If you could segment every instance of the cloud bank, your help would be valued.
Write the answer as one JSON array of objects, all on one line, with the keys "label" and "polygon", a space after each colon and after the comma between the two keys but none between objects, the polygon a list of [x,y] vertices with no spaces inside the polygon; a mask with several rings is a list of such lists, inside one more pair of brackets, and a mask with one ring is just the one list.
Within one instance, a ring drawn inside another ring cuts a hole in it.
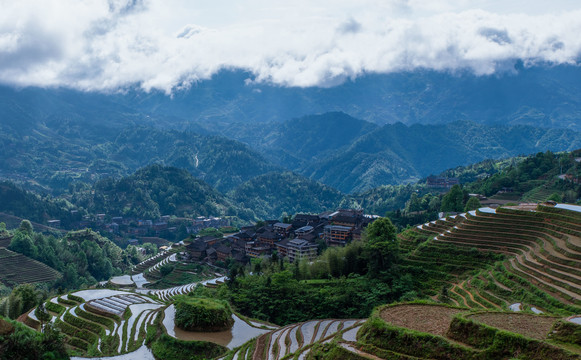
[{"label": "cloud bank", "polygon": [[332,86],[367,73],[385,73],[418,69],[432,69],[442,71],[470,71],[478,75],[488,75],[511,68],[516,59],[522,59],[526,67],[538,64],[578,64],[581,56],[581,11],[566,1],[553,1],[549,10],[540,2],[510,1],[511,8],[496,1],[342,0],[325,1],[311,0],[282,1],[248,0],[243,2],[234,0],[198,1],[176,0],[24,0],[14,1],[0,0],[0,83],[18,86],[63,86],[89,91],[115,91],[136,85],[145,90],[158,89],[169,93],[210,77],[221,69],[244,69],[254,74],[253,81],[285,86]]}]

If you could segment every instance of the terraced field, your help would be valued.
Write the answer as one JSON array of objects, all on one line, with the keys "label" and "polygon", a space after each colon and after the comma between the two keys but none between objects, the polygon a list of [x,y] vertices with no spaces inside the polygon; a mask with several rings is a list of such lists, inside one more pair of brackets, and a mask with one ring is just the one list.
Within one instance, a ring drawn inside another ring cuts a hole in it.
[{"label": "terraced field", "polygon": [[159,253],[156,255],[134,266],[131,272],[132,275],[142,273],[147,270],[155,266],[159,267],[168,262],[167,258],[175,254],[179,250],[173,249],[175,248],[170,248],[170,249]]},{"label": "terraced field", "polygon": [[[85,290],[62,296],[53,298],[46,302],[45,306],[51,317],[50,322],[56,324],[67,337],[67,345],[76,352],[87,355],[111,356],[135,351],[143,345],[145,337],[147,324],[152,325],[158,313],[166,308],[167,304],[177,295],[189,293],[196,286],[215,286],[224,281],[226,277],[217,277],[213,279],[196,282],[181,286],[157,290],[146,289],[140,286],[147,282],[142,278],[143,272],[132,276],[126,275],[123,280],[131,279],[136,287],[130,291],[103,289]],[[170,261],[175,261],[175,251],[169,250],[136,266],[146,271],[154,271],[164,264]],[[24,320],[27,325],[38,329],[40,324],[33,309]],[[7,254],[11,256],[10,252],[0,250],[0,257]]]},{"label": "terraced field", "polygon": [[[114,355],[134,351],[142,345],[145,335],[145,325],[153,323],[155,313],[164,306],[161,302],[146,296],[120,291],[104,289],[100,290],[84,290],[60,297],[53,298],[46,302],[45,306],[52,318],[50,322],[54,323],[65,334],[68,346],[75,351],[83,354],[90,350],[93,355]],[[34,311],[30,311],[27,324],[30,326],[39,325]]]},{"label": "terraced field", "polygon": [[[561,334],[562,329],[572,329],[581,318],[581,213],[569,209],[538,206],[503,207],[496,210],[486,208],[420,225],[399,235],[405,259],[401,266],[403,271],[409,270],[426,287],[421,290],[434,300],[447,303],[452,306],[407,304],[384,307],[367,320],[314,320],[275,329],[264,329],[265,333],[227,353],[222,359],[297,359],[318,358],[321,353],[333,353],[336,358],[362,359],[367,358],[427,359],[440,357],[444,353],[451,359],[518,357],[536,359],[578,359],[581,355],[576,339],[571,340],[570,333]],[[138,349],[143,343],[146,328],[176,295],[188,293],[196,286],[215,286],[227,279],[223,277],[157,290],[137,286],[136,293],[117,291],[93,294],[81,292],[53,299],[46,306],[67,336],[71,347],[83,353],[89,352],[106,355],[120,354]],[[155,275],[164,263],[177,260],[171,251],[137,266],[134,277],[144,274]],[[248,322],[245,326],[259,328],[260,324]],[[34,323],[33,312],[29,320]]]},{"label": "terraced field", "polygon": [[486,311],[475,312],[462,308],[431,304],[412,303],[385,306],[378,310],[360,328],[354,350],[363,350],[368,354],[381,358],[398,359],[503,359],[511,358],[534,359],[581,359],[581,349],[569,340],[562,342],[549,341],[553,338],[557,338],[562,333],[560,325],[565,319],[540,315],[524,314],[516,314],[512,312]]},{"label": "terraced field", "polygon": [[[524,301],[524,308],[536,312],[547,312],[572,315],[581,313],[581,213],[565,209],[542,206],[502,207],[496,210],[486,208],[419,226],[400,236],[402,246],[407,252],[406,264],[420,264],[436,278],[431,280],[434,286],[448,287],[446,300],[441,295],[433,297],[453,304],[476,309],[489,309],[494,310],[507,309],[514,303]],[[505,258],[499,259],[483,254],[501,254]]]},{"label": "terraced field", "polygon": [[149,294],[155,295],[163,301],[169,301],[178,295],[190,293],[196,286],[202,285],[200,286],[214,287],[222,283],[226,280],[226,276],[216,278],[209,280],[201,281],[179,286],[161,290],[150,290],[146,292]]},{"label": "terraced field", "polygon": [[245,344],[231,354],[231,358],[240,360],[247,359],[256,359],[272,360],[284,358],[289,358],[306,359],[314,345],[328,343],[334,340],[350,345],[355,343],[356,339],[356,334],[364,320],[349,319],[351,320],[330,319],[326,320],[314,320],[302,323],[289,325],[269,332],[259,337],[255,340]]},{"label": "terraced field", "polygon": [[42,263],[27,257],[21,254],[16,253],[4,248],[0,248],[0,269],[3,269],[0,273],[0,281],[9,286],[26,283],[35,283],[52,281],[58,279],[61,275],[59,272]]}]

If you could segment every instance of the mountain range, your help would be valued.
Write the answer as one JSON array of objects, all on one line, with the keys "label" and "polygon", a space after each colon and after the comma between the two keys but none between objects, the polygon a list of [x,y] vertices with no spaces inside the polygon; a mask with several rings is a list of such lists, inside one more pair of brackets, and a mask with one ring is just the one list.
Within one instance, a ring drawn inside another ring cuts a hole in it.
[{"label": "mountain range", "polygon": [[581,92],[581,73],[576,66],[541,67],[525,68],[517,66],[512,73],[490,76],[423,71],[382,75],[370,74],[332,88],[284,88],[249,82],[250,75],[240,71],[223,71],[210,80],[169,96],[157,92],[146,93],[135,90],[111,94],[84,92],[65,89],[0,87],[0,177],[49,193],[60,194],[82,183],[90,183],[109,177],[118,179],[152,163],[181,168],[223,193],[236,192],[239,186],[266,174],[281,176],[287,172],[347,193],[357,193],[383,185],[409,183],[452,167],[481,161],[537,152],[572,150],[581,147],[581,124],[578,111]]}]

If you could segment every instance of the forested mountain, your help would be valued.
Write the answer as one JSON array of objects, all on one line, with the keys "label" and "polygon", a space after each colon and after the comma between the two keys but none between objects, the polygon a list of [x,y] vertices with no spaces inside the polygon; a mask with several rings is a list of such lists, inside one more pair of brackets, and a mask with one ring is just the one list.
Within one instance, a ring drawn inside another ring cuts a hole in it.
[{"label": "forested mountain", "polygon": [[228,194],[232,201],[242,207],[252,210],[257,219],[264,219],[281,218],[284,212],[290,215],[301,212],[312,213],[318,213],[336,208],[342,205],[346,206],[349,200],[340,192],[332,188],[290,172],[274,172],[259,176],[241,185]]},{"label": "forested mountain", "polygon": [[273,170],[277,167],[269,163],[260,155],[242,143],[218,136],[200,135],[193,133],[173,131],[165,131],[148,128],[132,128],[124,131],[116,138],[112,145],[110,158],[122,164],[130,164],[129,169],[136,169],[152,163],[162,163],[166,165],[186,169],[192,174],[224,192],[232,189],[238,185],[256,176]]},{"label": "forested mountain", "polygon": [[563,129],[544,129],[521,125],[511,126],[494,125],[490,126],[468,121],[459,121],[438,125],[416,125],[407,126],[401,123],[378,126],[349,116],[343,113],[328,113],[289,120],[284,122],[255,125],[240,124],[216,130],[222,134],[247,143],[269,159],[288,169],[347,193],[362,192],[379,186],[413,182],[432,174],[440,173],[446,169],[490,159],[500,159],[518,155],[547,151],[572,150],[581,147],[581,133]]},{"label": "forested mountain", "polygon": [[70,213],[74,206],[64,199],[46,197],[42,197],[32,192],[27,192],[10,182],[2,181],[0,184],[0,213],[5,213],[26,218],[34,222],[43,223],[50,219],[60,219],[63,226],[68,227],[73,220],[78,220]]},{"label": "forested mountain", "polygon": [[205,123],[260,122],[281,121],[310,114],[341,111],[355,117],[379,124],[401,122],[407,124],[419,123],[428,124],[467,120],[488,124],[523,124],[535,126],[568,128],[581,130],[579,103],[581,96],[581,72],[578,66],[544,66],[525,68],[517,61],[513,71],[487,76],[476,76],[468,72],[447,73],[427,70],[386,74],[368,74],[330,88],[309,87],[305,88],[276,86],[251,81],[254,75],[243,71],[223,71],[184,90],[178,91],[171,96],[155,90],[149,93],[132,89],[122,93],[107,94],[85,93],[62,89],[21,89],[1,88],[2,118],[35,119],[81,119],[86,122],[87,128],[106,126],[113,128],[130,123],[168,127],[180,130],[186,129],[194,120]]},{"label": "forested mountain", "polygon": [[231,203],[220,193],[204,182],[194,177],[185,170],[172,167],[165,167],[155,164],[139,170],[133,175],[116,180],[109,178],[97,182],[92,189],[73,194],[72,202],[86,209],[91,213],[104,213],[114,216],[120,216],[144,219],[157,219],[162,215],[193,216],[205,216],[236,215],[237,211]]},{"label": "forested mountain", "polygon": [[224,193],[255,177],[276,170],[289,170],[349,193],[366,190],[380,185],[404,183],[453,167],[490,158],[497,158],[548,150],[569,150],[579,147],[579,134],[564,129],[540,130],[523,125],[504,127],[514,124],[581,130],[578,109],[581,74],[577,66],[523,68],[518,66],[513,73],[477,77],[462,73],[454,74],[426,71],[382,75],[370,74],[331,88],[284,88],[246,81],[251,75],[240,71],[223,71],[211,79],[169,96],[157,92],[145,93],[135,90],[112,94],[84,93],[66,89],[0,88],[0,177],[26,183],[28,188],[40,188],[46,192],[63,193],[72,183],[83,182],[90,183],[108,177],[120,178],[152,163],[183,168]]},{"label": "forested mountain", "polygon": [[222,137],[170,130],[166,131],[151,127],[127,127],[102,131],[99,127],[87,132],[79,130],[84,127],[83,122],[77,122],[66,130],[66,124],[57,121],[52,128],[37,119],[23,128],[16,128],[8,123],[0,122],[0,147],[4,156],[0,157],[0,174],[6,178],[28,180],[29,187],[43,187],[61,192],[74,182],[89,182],[108,177],[118,178],[130,174],[139,168],[154,163],[162,163],[187,169],[193,174],[222,190],[227,191],[255,176],[277,169],[260,155],[242,143]]},{"label": "forested mountain", "polygon": [[[59,287],[73,289],[92,285],[97,281],[106,280],[113,276],[129,269],[131,265],[139,261],[135,248],[123,250],[111,241],[88,229],[69,233],[62,237],[57,238],[51,235],[47,236],[33,231],[32,225],[28,220],[24,220],[19,227],[12,232],[13,236],[9,246],[10,250],[41,262],[63,274],[55,281],[54,288]],[[18,276],[14,276],[12,280],[16,284],[26,282],[21,280]],[[4,275],[10,274],[15,269],[5,269]],[[8,281],[3,277],[2,281]]]},{"label": "forested mountain", "polygon": [[345,192],[355,192],[370,189],[381,185],[411,182],[459,165],[466,165],[491,158],[497,159],[542,151],[572,150],[581,147],[581,134],[573,131],[557,129],[541,129],[528,126],[493,126],[479,125],[472,122],[460,121],[442,125],[413,125],[409,127],[402,124],[386,125],[357,139],[348,149],[324,160],[314,162],[300,170],[302,174]]},{"label": "forested mountain", "polygon": [[208,124],[198,123],[200,127],[204,127],[209,131],[243,142],[260,152],[271,161],[287,169],[297,170],[318,159],[324,159],[344,150],[360,137],[378,128],[376,124],[354,118],[342,112],[330,112],[318,115],[311,115],[287,120],[283,122],[253,123],[244,123],[238,122],[224,126],[220,124]]}]

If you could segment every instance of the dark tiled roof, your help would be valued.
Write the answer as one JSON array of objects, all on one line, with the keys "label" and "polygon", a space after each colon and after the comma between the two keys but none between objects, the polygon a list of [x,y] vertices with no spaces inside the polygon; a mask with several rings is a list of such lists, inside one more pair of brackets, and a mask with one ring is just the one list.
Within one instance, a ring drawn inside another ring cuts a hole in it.
[{"label": "dark tiled roof", "polygon": [[202,242],[195,241],[190,244],[186,246],[186,249],[192,251],[202,251],[206,249],[206,244]]},{"label": "dark tiled roof", "polygon": [[231,248],[227,247],[223,245],[222,245],[215,249],[219,253],[227,254],[231,254],[232,251]]},{"label": "dark tiled roof", "polygon": [[268,231],[263,233],[259,235],[258,236],[258,237],[268,239],[278,239],[279,237],[279,235],[275,233]]}]

